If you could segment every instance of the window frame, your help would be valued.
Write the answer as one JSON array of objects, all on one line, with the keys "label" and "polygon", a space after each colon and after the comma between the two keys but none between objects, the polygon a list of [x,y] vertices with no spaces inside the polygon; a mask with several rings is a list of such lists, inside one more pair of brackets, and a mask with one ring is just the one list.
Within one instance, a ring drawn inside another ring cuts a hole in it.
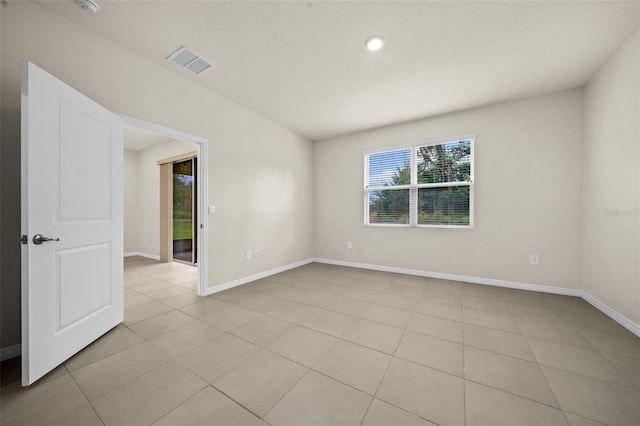
[{"label": "window frame", "polygon": [[[458,136],[418,142],[363,151],[364,163],[364,226],[373,227],[416,228],[447,229],[474,229],[475,203],[474,191],[475,181],[474,174],[475,170],[475,146],[476,134],[467,134]],[[417,184],[417,168],[418,160],[415,148],[446,144],[470,140],[470,181]],[[417,200],[419,189],[428,188],[458,187],[461,186],[469,187],[469,225],[422,224],[418,224],[418,215]],[[411,183],[407,185],[401,185],[390,187],[369,187],[369,156],[373,154],[403,150],[410,149],[411,153],[410,163],[411,167]],[[409,224],[391,223],[370,223],[370,212],[369,197],[371,192],[391,190],[404,190],[409,189]]]}]

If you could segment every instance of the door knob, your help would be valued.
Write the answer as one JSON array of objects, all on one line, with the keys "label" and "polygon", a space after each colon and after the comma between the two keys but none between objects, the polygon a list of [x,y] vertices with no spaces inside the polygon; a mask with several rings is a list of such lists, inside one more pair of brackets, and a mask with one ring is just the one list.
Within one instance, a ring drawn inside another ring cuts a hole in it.
[{"label": "door knob", "polygon": [[52,238],[46,237],[40,234],[36,234],[33,238],[33,242],[34,244],[39,245],[45,242],[52,241],[58,241],[61,239],[57,238]]}]

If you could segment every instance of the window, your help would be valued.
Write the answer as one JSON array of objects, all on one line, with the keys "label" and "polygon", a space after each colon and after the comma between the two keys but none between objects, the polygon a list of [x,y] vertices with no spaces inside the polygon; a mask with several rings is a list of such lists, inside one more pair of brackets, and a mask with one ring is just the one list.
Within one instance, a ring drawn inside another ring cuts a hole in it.
[{"label": "window", "polygon": [[474,169],[473,160],[475,134],[460,137],[421,143],[366,152],[364,156],[365,170],[364,192],[365,196],[365,226],[400,226],[473,229],[473,177]]}]

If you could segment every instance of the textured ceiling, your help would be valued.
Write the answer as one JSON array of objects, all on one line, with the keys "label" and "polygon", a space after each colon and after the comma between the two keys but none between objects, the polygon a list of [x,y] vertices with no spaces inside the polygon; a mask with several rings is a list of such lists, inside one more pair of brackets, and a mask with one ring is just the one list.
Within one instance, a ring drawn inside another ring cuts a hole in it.
[{"label": "textured ceiling", "polygon": [[[102,10],[96,15],[84,14],[72,0],[36,2],[41,6],[239,103],[313,140],[317,140],[370,128],[522,97],[582,86],[599,66],[640,26],[640,2],[585,1],[435,2],[368,2],[120,1],[98,0]],[[183,44],[215,63],[216,69],[200,77],[194,77],[163,59]],[[364,40],[374,34],[381,34],[388,42],[382,51],[372,55],[364,49]]]}]

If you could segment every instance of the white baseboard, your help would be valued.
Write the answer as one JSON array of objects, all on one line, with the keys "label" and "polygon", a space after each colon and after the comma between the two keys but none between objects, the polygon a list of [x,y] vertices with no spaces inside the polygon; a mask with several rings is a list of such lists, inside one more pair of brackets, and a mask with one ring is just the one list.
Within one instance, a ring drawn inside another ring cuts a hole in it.
[{"label": "white baseboard", "polygon": [[636,335],[640,337],[640,325],[634,322],[625,316],[619,313],[585,291],[582,291],[581,297],[586,301],[630,331]]},{"label": "white baseboard", "polygon": [[2,361],[22,355],[21,354],[21,344],[16,344],[4,348],[0,348],[0,361]]},{"label": "white baseboard", "polygon": [[225,290],[244,284],[289,270],[311,263],[315,260],[311,258],[269,270],[222,284],[217,285],[209,288],[206,294],[207,296]]},{"label": "white baseboard", "polygon": [[315,258],[313,262],[381,271],[399,273],[418,276],[443,279],[510,288],[580,297],[633,333],[640,337],[640,325],[634,322],[603,303],[588,293],[582,290],[517,282],[450,274],[384,266],[342,261],[330,259]]},{"label": "white baseboard", "polygon": [[[209,288],[206,295],[210,295],[225,290],[314,262],[365,269],[442,279],[475,283],[479,284],[526,290],[557,294],[568,295],[580,297],[633,333],[640,337],[640,325],[611,308],[585,291],[579,290],[533,284],[458,275],[383,266],[318,258],[314,258],[297,262],[225,283]],[[0,349],[0,362],[21,355],[21,344],[17,344]],[[141,256],[156,259],[160,257],[138,252],[132,253],[125,253],[125,257],[132,256]]]},{"label": "white baseboard", "polygon": [[478,284],[518,289],[565,295],[577,296],[581,296],[581,290],[516,282],[501,280],[468,276],[434,272],[401,268],[350,262],[319,258],[314,258],[315,262],[366,269],[389,272],[433,278],[474,283]]},{"label": "white baseboard", "polygon": [[142,252],[128,252],[123,254],[124,257],[128,257],[137,256],[143,257],[155,260],[160,260],[160,258],[158,255],[154,255]]}]

